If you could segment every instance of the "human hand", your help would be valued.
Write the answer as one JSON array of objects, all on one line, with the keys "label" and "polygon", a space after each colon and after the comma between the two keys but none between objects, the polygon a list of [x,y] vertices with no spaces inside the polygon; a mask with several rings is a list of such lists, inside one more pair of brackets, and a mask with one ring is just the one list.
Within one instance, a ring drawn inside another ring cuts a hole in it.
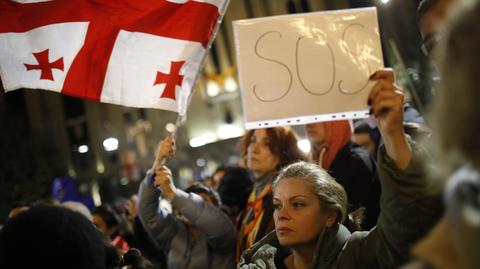
[{"label": "human hand", "polygon": [[170,134],[161,141],[160,142],[157,149],[156,156],[152,169],[159,165],[163,165],[164,164],[166,160],[170,159],[175,153],[176,148],[176,144],[175,139],[172,134]]},{"label": "human hand", "polygon": [[162,190],[163,195],[167,200],[171,200],[175,197],[176,193],[176,188],[173,182],[172,173],[166,166],[158,164],[154,169],[155,174],[154,181],[154,186],[160,188],[161,192]]},{"label": "human hand", "polygon": [[395,75],[393,69],[386,68],[376,72],[371,76],[371,80],[376,81],[376,82],[371,91],[368,99],[368,103],[371,107],[371,113],[376,121],[379,129],[383,136],[393,136],[401,134],[402,136],[404,134],[403,125],[403,111],[404,95],[402,91],[395,83]]},{"label": "human hand", "polygon": [[129,221],[133,223],[134,220],[137,216],[137,201],[138,199],[136,195],[132,195],[125,205],[125,208],[128,214],[127,216]]},{"label": "human hand", "polygon": [[403,126],[403,105],[405,97],[401,89],[395,85],[395,75],[392,69],[385,68],[374,73],[370,79],[376,82],[371,91],[368,100],[368,104],[371,108],[370,112],[374,117],[384,142],[387,154],[390,156],[400,170],[407,168],[411,160],[412,156],[411,148],[407,142]]}]

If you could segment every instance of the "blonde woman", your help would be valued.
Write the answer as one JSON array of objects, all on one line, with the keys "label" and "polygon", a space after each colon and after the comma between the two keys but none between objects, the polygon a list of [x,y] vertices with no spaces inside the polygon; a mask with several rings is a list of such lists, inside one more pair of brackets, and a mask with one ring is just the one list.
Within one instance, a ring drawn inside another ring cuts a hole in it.
[{"label": "blonde woman", "polygon": [[387,178],[382,182],[384,198],[382,202],[382,210],[377,227],[368,232],[356,232],[352,234],[341,224],[346,216],[347,198],[345,191],[327,172],[315,164],[299,162],[288,166],[281,171],[272,186],[273,195],[275,231],[268,235],[244,253],[238,267],[242,269],[273,268],[303,269],[304,268],[395,268],[403,262],[408,255],[408,246],[416,240],[415,231],[423,228],[417,226],[418,221],[412,221],[413,217],[421,221],[423,217],[422,212],[429,210],[429,198],[418,190],[422,183],[420,178]]}]

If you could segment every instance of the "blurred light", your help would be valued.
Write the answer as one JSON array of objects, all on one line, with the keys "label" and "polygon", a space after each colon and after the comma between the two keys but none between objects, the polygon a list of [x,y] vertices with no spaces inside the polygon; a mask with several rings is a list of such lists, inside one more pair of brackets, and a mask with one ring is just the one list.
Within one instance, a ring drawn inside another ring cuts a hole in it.
[{"label": "blurred light", "polygon": [[120,180],[120,184],[124,186],[128,184],[128,178],[126,177],[122,177]]},{"label": "blurred light", "polygon": [[231,138],[238,137],[242,136],[244,134],[244,130],[241,128],[232,124],[226,124],[219,127],[217,133],[219,139],[227,139]]},{"label": "blurred light", "polygon": [[102,162],[100,161],[98,162],[97,163],[96,168],[98,173],[101,174],[103,174],[105,172],[105,168]]},{"label": "blurred light", "polygon": [[118,149],[118,143],[119,143],[117,139],[112,137],[105,139],[103,142],[104,149],[107,151],[114,151]]},{"label": "blurred light", "polygon": [[94,182],[92,186],[92,196],[95,206],[101,206],[102,203],[101,198],[99,191],[99,186],[97,182]]},{"label": "blurred light", "polygon": [[297,143],[298,149],[299,147],[301,151],[302,150],[305,153],[309,153],[311,148],[311,146],[309,140],[305,139],[301,139],[303,140],[299,140]]},{"label": "blurred light", "polygon": [[85,194],[88,193],[89,189],[89,185],[85,183],[81,183],[83,184],[79,184],[78,189],[78,190],[81,194]]},{"label": "blurred light", "polygon": [[238,165],[239,161],[240,161],[240,157],[235,155],[230,155],[232,156],[228,157],[228,162],[226,162],[230,165],[236,165],[234,166]]},{"label": "blurred light", "polygon": [[89,149],[87,145],[80,145],[78,148],[78,152],[81,153],[87,153]]},{"label": "blurred light", "polygon": [[215,142],[216,140],[216,136],[212,133],[207,133],[203,135],[198,137],[192,138],[189,142],[190,146],[193,147],[199,147],[209,143]]},{"label": "blurred light", "polygon": [[199,167],[204,167],[206,164],[206,160],[202,158],[200,158],[196,160],[196,165]]},{"label": "blurred light", "polygon": [[75,171],[71,166],[68,170],[68,175],[72,177],[75,177],[76,176],[76,172]]},{"label": "blurred light", "polygon": [[216,81],[212,81],[214,80],[209,80],[207,83],[207,94],[209,97],[213,97],[217,96],[220,92],[220,88]]},{"label": "blurred light", "polygon": [[235,92],[238,88],[238,86],[234,78],[233,77],[229,77],[225,79],[224,86],[226,91],[229,92]]},{"label": "blurred light", "polygon": [[390,0],[382,0],[380,1],[384,4],[387,4]]},{"label": "blurred light", "polygon": [[167,123],[165,127],[165,128],[169,133],[173,133],[174,132],[176,128],[175,124],[171,123]]}]

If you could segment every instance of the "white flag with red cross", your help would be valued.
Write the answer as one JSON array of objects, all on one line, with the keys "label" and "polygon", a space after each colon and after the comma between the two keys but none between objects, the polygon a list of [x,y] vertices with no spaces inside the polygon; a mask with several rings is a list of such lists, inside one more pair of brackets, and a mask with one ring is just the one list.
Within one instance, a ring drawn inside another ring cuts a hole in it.
[{"label": "white flag with red cross", "polygon": [[185,115],[195,82],[212,39],[228,4],[228,0],[36,0],[0,0],[0,76],[6,92],[22,88],[44,89],[91,100],[134,107],[166,109]]}]

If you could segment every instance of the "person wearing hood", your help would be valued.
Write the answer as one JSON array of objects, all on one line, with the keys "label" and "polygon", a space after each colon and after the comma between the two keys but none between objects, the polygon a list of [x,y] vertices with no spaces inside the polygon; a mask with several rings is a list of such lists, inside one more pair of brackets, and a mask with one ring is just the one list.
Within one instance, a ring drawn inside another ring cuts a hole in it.
[{"label": "person wearing hood", "polygon": [[353,227],[356,225],[347,225],[351,231],[362,229],[369,230],[375,226],[379,214],[380,186],[376,170],[376,166],[375,162],[368,152],[359,145],[351,141],[352,133],[351,121],[346,120],[322,122],[307,124],[305,127],[308,138],[310,140],[312,147],[310,154],[310,160],[314,163],[318,164],[323,168],[345,188],[349,201],[348,210],[349,214],[361,208],[365,208],[365,219],[361,227]]}]

